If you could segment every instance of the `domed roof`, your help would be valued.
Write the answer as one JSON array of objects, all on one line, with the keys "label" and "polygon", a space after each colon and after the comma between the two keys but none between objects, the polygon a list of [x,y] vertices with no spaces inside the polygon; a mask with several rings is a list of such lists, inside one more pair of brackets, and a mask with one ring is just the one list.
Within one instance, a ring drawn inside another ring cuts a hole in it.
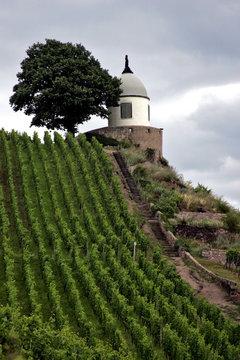
[{"label": "domed roof", "polygon": [[149,99],[147,93],[146,89],[141,80],[136,77],[131,70],[128,65],[128,58],[126,54],[125,61],[125,68],[120,78],[121,82],[121,86],[122,92],[120,96],[120,97],[131,96],[136,96],[145,97]]}]

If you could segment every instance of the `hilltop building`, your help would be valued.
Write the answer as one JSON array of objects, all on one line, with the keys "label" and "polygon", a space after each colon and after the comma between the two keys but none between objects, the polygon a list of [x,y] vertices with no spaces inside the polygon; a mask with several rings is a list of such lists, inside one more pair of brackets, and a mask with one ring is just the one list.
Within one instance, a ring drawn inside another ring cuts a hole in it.
[{"label": "hilltop building", "polygon": [[121,86],[122,92],[120,96],[120,102],[118,107],[113,107],[109,109],[112,113],[109,116],[108,125],[109,127],[124,126],[149,126],[150,120],[150,106],[149,104],[150,100],[147,94],[146,88],[138,77],[135,76],[132,71],[129,67],[127,54],[125,60],[125,67],[120,78],[121,82]]},{"label": "hilltop building", "polygon": [[119,140],[125,138],[137,145],[142,149],[151,148],[155,149],[156,158],[162,155],[162,128],[150,127],[150,101],[145,87],[141,80],[133,73],[129,66],[128,56],[126,54],[125,59],[125,67],[121,75],[121,86],[122,92],[120,96],[119,106],[109,108],[110,112],[108,120],[108,127],[106,127],[90,131],[91,132],[97,133]]}]

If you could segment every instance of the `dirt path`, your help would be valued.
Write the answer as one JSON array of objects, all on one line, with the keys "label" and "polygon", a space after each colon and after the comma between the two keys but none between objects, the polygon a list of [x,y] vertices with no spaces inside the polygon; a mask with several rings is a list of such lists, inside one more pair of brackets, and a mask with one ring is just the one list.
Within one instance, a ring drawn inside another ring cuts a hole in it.
[{"label": "dirt path", "polygon": [[[176,271],[180,274],[181,278],[190,284],[194,291],[195,295],[204,296],[208,301],[221,309],[222,313],[226,316],[230,318],[234,321],[240,322],[240,313],[238,310],[238,306],[233,303],[226,291],[214,283],[203,278],[197,271],[190,267],[186,265],[180,257],[174,257],[176,258],[171,258],[170,262],[174,263],[176,267]],[[123,193],[128,204],[128,208],[130,212],[133,212],[133,202],[130,196],[130,192],[128,188],[124,182],[121,172],[115,160],[112,155],[113,151],[106,151],[110,156],[111,161],[115,171],[119,178],[121,185]],[[151,228],[147,222],[143,227],[143,230],[151,239],[152,235]]]},{"label": "dirt path", "polygon": [[190,267],[184,264],[183,260],[180,258],[173,258],[170,261],[174,263],[176,267],[176,271],[179,273],[183,280],[189,283],[194,290],[195,295],[204,296],[207,300],[221,309],[222,313],[226,316],[231,318],[232,320],[240,322],[240,314],[238,310],[238,306],[233,303],[230,298],[226,291],[219,286],[212,282],[208,281],[204,278],[200,276],[198,272]]}]

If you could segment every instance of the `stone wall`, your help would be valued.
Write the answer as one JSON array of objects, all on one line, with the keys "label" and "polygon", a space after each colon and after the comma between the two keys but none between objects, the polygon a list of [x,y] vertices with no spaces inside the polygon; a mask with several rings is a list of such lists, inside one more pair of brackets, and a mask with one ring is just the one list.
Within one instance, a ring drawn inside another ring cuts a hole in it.
[{"label": "stone wall", "polygon": [[203,258],[217,262],[223,265],[225,265],[226,261],[226,250],[212,249],[202,249],[201,254],[201,255]]},{"label": "stone wall", "polygon": [[221,228],[209,227],[205,227],[195,226],[184,224],[180,224],[176,226],[175,227],[175,233],[177,237],[183,237],[195,239],[205,243],[210,243],[215,240],[217,239],[217,237],[221,235],[231,237],[232,235],[233,234],[226,230]]},{"label": "stone wall", "polygon": [[182,248],[179,249],[179,254],[180,256],[185,258],[198,268],[209,277],[213,279],[213,280],[217,282],[223,287],[230,293],[238,293],[237,290],[237,285],[236,283],[232,281],[218,276],[213,273],[204,267],[195,259],[191,256],[191,254],[186,251]]},{"label": "stone wall", "polygon": [[185,224],[180,224],[175,227],[175,233],[177,237],[184,237],[199,240],[206,243],[211,242],[215,240],[218,234],[217,229],[215,228],[208,228],[202,227],[192,226]]},{"label": "stone wall", "polygon": [[155,157],[157,158],[162,156],[162,128],[156,128],[149,126],[120,126],[116,127],[107,127],[96,129],[89,132],[98,133],[107,137],[111,137],[119,141],[125,138],[126,139],[139,146],[139,148],[144,149],[151,148],[155,150]]},{"label": "stone wall", "polygon": [[221,213],[202,212],[193,212],[181,211],[180,213],[176,214],[175,213],[175,217],[179,218],[183,220],[185,219],[186,220],[190,218],[192,218],[198,220],[208,220],[221,222],[222,220],[226,215]]}]

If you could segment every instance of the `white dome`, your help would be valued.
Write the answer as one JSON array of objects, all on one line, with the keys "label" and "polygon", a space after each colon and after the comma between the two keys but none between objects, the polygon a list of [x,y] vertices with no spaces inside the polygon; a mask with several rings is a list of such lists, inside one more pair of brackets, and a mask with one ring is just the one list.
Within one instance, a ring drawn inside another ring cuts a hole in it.
[{"label": "white dome", "polygon": [[108,127],[129,126],[149,126],[150,117],[150,113],[149,98],[145,87],[141,81],[134,75],[128,64],[128,57],[126,54],[125,59],[125,67],[120,78],[121,82],[120,87],[122,91],[119,101],[119,106],[111,107],[110,112],[108,119]]},{"label": "white dome", "polygon": [[145,87],[141,81],[141,80],[136,77],[133,73],[123,73],[120,78],[121,82],[121,86],[120,87],[123,91],[120,96],[120,97],[131,96],[137,96],[144,97],[148,98],[147,92]]}]

